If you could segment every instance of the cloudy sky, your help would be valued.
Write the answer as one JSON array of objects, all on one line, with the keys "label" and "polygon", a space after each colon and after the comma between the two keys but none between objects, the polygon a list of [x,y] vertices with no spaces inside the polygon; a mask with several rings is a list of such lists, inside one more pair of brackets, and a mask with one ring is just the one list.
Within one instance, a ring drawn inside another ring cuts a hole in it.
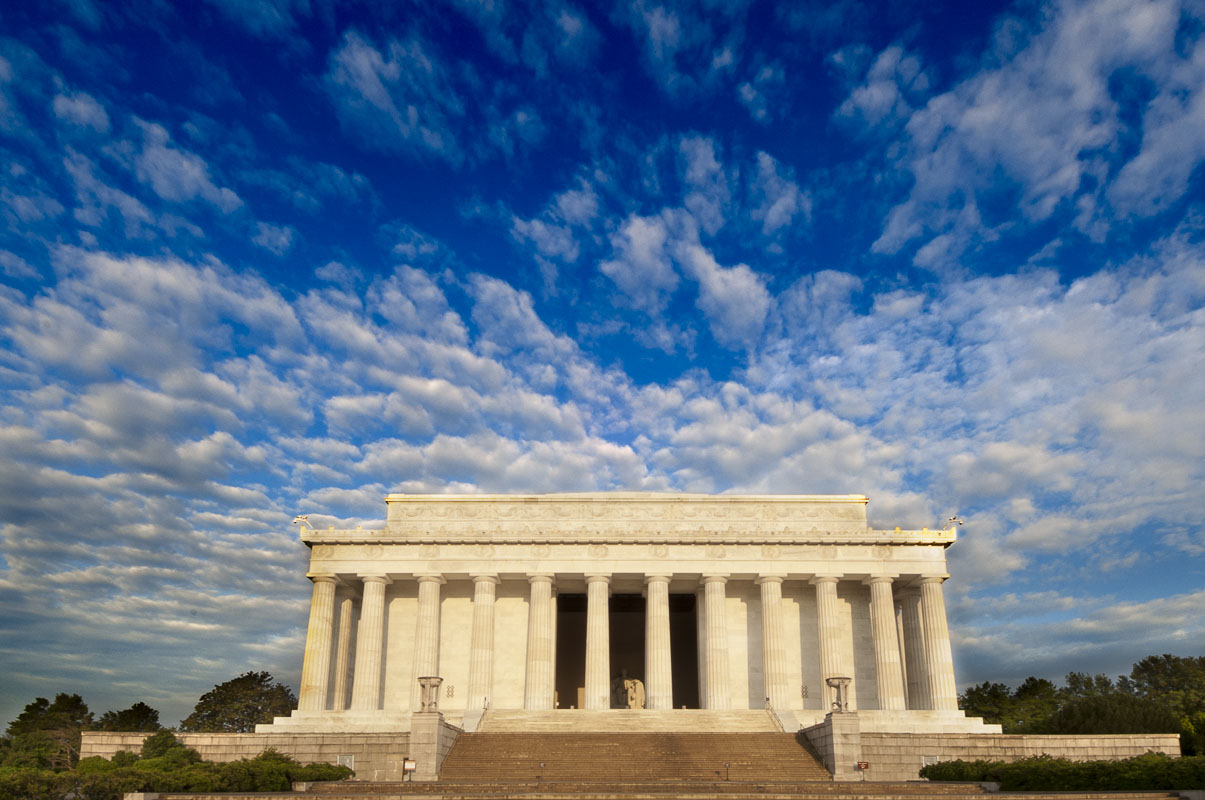
[{"label": "cloudy sky", "polygon": [[98,712],[146,700],[174,724],[212,685],[252,668],[297,683],[309,594],[294,513],[324,525],[380,524],[385,492],[632,490],[868,494],[873,525],[934,528],[954,512],[965,518],[947,590],[960,684],[1087,671],[1117,674],[1148,653],[1205,653],[1205,6],[1193,0],[986,3],[645,0],[612,5],[489,0],[335,6],[325,0],[209,0],[205,2],[50,0],[0,9],[0,723],[36,696],[77,690]]}]

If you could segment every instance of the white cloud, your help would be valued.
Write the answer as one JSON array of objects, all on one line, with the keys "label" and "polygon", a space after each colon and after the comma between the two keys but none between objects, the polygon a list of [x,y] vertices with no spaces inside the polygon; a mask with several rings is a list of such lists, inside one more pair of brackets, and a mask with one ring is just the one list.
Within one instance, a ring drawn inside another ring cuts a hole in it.
[{"label": "white cloud", "polygon": [[39,272],[20,256],[7,250],[0,249],[0,272],[13,279],[35,279],[39,277]]},{"label": "white cloud", "polygon": [[90,128],[99,134],[108,132],[110,124],[108,115],[103,107],[92,97],[86,93],[81,92],[73,94],[59,94],[54,98],[52,107],[55,114],[59,119],[67,121],[78,126]]},{"label": "white cloud", "polygon": [[779,163],[765,152],[758,152],[757,157],[757,176],[751,187],[752,200],[757,204],[751,213],[752,218],[762,222],[762,232],[769,237],[790,224],[798,213],[810,220],[812,205],[810,195],[801,191],[789,170],[780,171]]},{"label": "white cloud", "polygon": [[255,244],[279,256],[284,255],[292,248],[297,231],[289,225],[275,225],[261,221],[256,223],[255,232],[251,239]]},{"label": "white cloud", "polygon": [[875,59],[866,74],[865,82],[855,87],[834,113],[837,117],[855,119],[870,128],[895,123],[914,112],[914,103],[923,99],[929,88],[930,82],[917,57],[906,53],[900,45],[892,45],[883,50]]},{"label": "white cloud", "polygon": [[693,136],[683,138],[679,143],[679,149],[682,159],[682,179],[687,189],[683,204],[691,211],[700,226],[709,234],[715,234],[725,223],[725,214],[731,198],[728,179],[716,154],[716,145],[713,139]]},{"label": "white cloud", "polygon": [[718,342],[727,347],[752,347],[761,336],[772,301],[763,278],[742,263],[730,268],[720,266],[711,254],[698,244],[685,244],[679,252],[678,257],[685,271],[697,281],[699,286],[698,306],[707,318],[713,335]]},{"label": "white cloud", "polygon": [[173,202],[185,202],[200,198],[213,205],[227,215],[242,206],[242,200],[229,188],[217,186],[212,180],[207,163],[196,154],[171,146],[169,134],[161,125],[139,122],[143,132],[143,147],[135,160],[135,172],[139,180],[149,185],[160,198]]},{"label": "white cloud", "polygon": [[[891,210],[873,250],[892,254],[917,239],[930,242],[917,261],[932,268],[953,261],[970,243],[972,236],[989,237],[1008,227],[1047,220],[1060,208],[1075,209],[1075,226],[1096,239],[1108,232],[1109,202],[1124,215],[1154,213],[1183,195],[1190,172],[1205,156],[1205,127],[1200,125],[1205,69],[1195,42],[1190,53],[1179,54],[1175,42],[1182,11],[1179,3],[1124,0],[1085,4],[1065,0],[1031,30],[1008,18],[997,27],[997,51],[984,60],[983,69],[913,112],[907,122],[903,166],[915,179],[908,198]],[[852,94],[844,112],[883,118],[904,110],[888,83],[900,84],[907,61],[890,48],[879,57],[866,86]],[[1126,155],[1118,143],[1126,127],[1113,81],[1128,77],[1153,80],[1157,94],[1146,107],[1137,109],[1143,128],[1143,148],[1117,171]]]},{"label": "white cloud", "polygon": [[615,257],[600,264],[599,270],[613,280],[633,307],[655,315],[664,309],[670,296],[678,285],[679,279],[673,267],[667,246],[670,236],[666,220],[661,217],[649,217],[629,216],[610,240]]},{"label": "white cloud", "polygon": [[737,94],[738,99],[748,110],[752,118],[758,123],[767,124],[775,117],[773,106],[785,89],[785,74],[782,66],[778,64],[770,64],[760,68],[752,80],[743,83],[738,87]]},{"label": "white cloud", "polygon": [[414,36],[404,41],[391,40],[383,51],[355,32],[347,32],[340,47],[331,54],[326,80],[344,126],[367,146],[385,150],[413,150],[420,154],[433,155],[457,165],[463,158],[463,152],[454,132],[454,126],[465,114],[465,108],[442,64],[428,52],[428,46]]}]

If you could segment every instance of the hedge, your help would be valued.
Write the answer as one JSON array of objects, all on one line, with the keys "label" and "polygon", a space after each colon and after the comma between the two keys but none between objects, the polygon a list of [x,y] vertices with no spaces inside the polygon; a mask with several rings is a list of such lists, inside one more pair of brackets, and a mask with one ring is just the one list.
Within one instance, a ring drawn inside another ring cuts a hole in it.
[{"label": "hedge", "polygon": [[1052,791],[1205,789],[1205,756],[1172,758],[1164,754],[1149,752],[1143,755],[1119,761],[1090,761],[1080,762],[1043,755],[1010,762],[992,761],[950,761],[924,767],[920,772],[921,777],[933,781],[982,782],[998,782],[1003,791]]},{"label": "hedge", "polygon": [[289,791],[293,782],[345,780],[353,774],[349,768],[322,763],[303,765],[273,750],[265,751],[255,758],[223,763],[200,761],[192,758],[196,751],[179,746],[158,757],[141,759],[129,764],[128,755],[111,761],[98,757],[83,758],[76,769],[62,772],[21,768],[0,768],[0,800],[60,800],[73,795],[80,800],[119,800],[127,792],[197,792]]}]

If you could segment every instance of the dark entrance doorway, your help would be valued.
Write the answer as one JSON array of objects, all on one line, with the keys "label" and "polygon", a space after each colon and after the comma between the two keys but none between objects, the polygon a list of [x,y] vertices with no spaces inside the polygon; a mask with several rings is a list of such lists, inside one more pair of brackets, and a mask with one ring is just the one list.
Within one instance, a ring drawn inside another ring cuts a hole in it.
[{"label": "dark entrance doorway", "polygon": [[[557,616],[555,686],[558,709],[582,708],[584,700],[587,597],[583,594],[560,594],[557,599]],[[610,680],[612,687],[624,675],[647,682],[645,674],[645,650],[646,598],[636,594],[617,594],[611,596],[609,603]],[[670,634],[674,708],[699,708],[696,608],[696,596],[691,594],[669,596],[670,614]]]},{"label": "dark entrance doorway", "polygon": [[699,709],[698,660],[696,608],[697,604],[695,594],[671,594],[669,598],[671,655],[674,708]]}]

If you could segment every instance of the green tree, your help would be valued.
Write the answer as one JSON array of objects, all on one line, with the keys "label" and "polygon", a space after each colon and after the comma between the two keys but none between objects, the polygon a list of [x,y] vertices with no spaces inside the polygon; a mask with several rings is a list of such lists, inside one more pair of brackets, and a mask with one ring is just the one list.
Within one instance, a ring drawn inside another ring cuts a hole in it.
[{"label": "green tree", "polygon": [[1118,678],[1120,687],[1129,693],[1163,702],[1178,716],[1186,716],[1205,709],[1205,656],[1185,657],[1164,654],[1148,656],[1134,665],[1129,676]]},{"label": "green tree", "polygon": [[1117,693],[1119,690],[1112,680],[1103,674],[1090,675],[1086,673],[1072,671],[1066,675],[1065,686],[1059,692],[1066,698],[1081,698],[1102,696]]},{"label": "green tree", "polygon": [[159,711],[142,702],[136,702],[129,708],[119,711],[107,711],[102,715],[97,724],[97,728],[102,731],[129,732],[157,731],[162,729],[159,720]]},{"label": "green tree", "polygon": [[1180,720],[1167,706],[1155,700],[1115,691],[1107,694],[1086,695],[1068,698],[1061,705],[1035,732],[1058,734],[1124,734],[1147,733],[1178,733],[1181,729]]},{"label": "green tree", "polygon": [[1030,676],[1015,691],[1013,695],[1015,702],[1011,710],[1011,717],[1005,720],[1003,729],[1005,733],[1031,733],[1040,731],[1045,723],[1059,707],[1059,693],[1057,687],[1049,680]]},{"label": "green tree", "polygon": [[1012,711],[1015,701],[1011,691],[1006,684],[986,682],[969,688],[959,696],[959,707],[963,709],[968,716],[981,717],[989,724],[1003,724],[1005,720],[1012,717]]},{"label": "green tree", "polygon": [[79,759],[81,733],[93,726],[93,716],[79,694],[58,693],[52,703],[45,698],[36,698],[34,702],[27,705],[21,714],[7,726],[6,735],[12,739],[4,763],[11,766],[29,766],[59,770],[71,768]]},{"label": "green tree", "polygon": [[200,698],[193,711],[181,724],[181,730],[192,732],[253,732],[257,723],[270,723],[275,716],[286,716],[297,706],[297,700],[290,688],[275,681],[269,672],[248,672],[238,677],[216,686]]}]

